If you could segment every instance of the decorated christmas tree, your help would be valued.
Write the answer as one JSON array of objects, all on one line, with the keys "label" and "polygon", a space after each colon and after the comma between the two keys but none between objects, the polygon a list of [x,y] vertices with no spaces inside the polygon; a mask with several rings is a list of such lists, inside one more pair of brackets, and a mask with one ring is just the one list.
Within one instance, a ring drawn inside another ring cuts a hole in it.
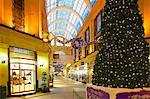
[{"label": "decorated christmas tree", "polygon": [[102,24],[102,31],[100,37],[98,53],[96,59],[96,61],[94,67],[92,84],[99,86],[112,87],[117,88],[115,87],[130,88],[135,88],[150,87],[150,66],[148,58],[149,52],[148,45],[144,40],[144,34],[143,21],[139,11],[138,8],[137,0],[106,0],[106,4],[103,11]]}]

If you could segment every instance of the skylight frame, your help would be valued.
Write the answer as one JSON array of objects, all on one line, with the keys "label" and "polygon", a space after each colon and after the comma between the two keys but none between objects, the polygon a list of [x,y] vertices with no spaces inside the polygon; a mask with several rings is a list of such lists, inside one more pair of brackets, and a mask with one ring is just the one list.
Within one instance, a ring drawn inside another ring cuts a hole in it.
[{"label": "skylight frame", "polygon": [[[64,27],[59,27],[57,26],[56,28],[56,24],[55,26],[50,26],[49,30],[48,28],[49,32],[57,28],[63,28],[67,29],[67,31],[69,31],[71,35],[76,36],[77,33],[83,24],[74,13],[70,12],[67,12],[67,10],[65,14],[65,10],[61,9],[63,10],[59,11],[61,10],[57,11],[57,10],[50,14],[47,13],[51,12],[49,11],[57,7],[59,7],[63,6],[75,11],[80,15],[83,21],[85,20],[89,13],[89,9],[85,1],[86,0],[47,0],[46,6],[47,10],[46,9],[48,24],[49,24],[55,21],[56,20],[62,20],[60,19],[66,20],[72,23],[77,28],[72,29],[74,28],[68,26],[68,25]],[[71,14],[66,14],[69,13]]]}]

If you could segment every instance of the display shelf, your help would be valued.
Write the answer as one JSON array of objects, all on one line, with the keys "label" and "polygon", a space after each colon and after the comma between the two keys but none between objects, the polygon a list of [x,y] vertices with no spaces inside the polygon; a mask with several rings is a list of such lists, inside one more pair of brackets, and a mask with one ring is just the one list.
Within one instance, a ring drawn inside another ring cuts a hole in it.
[{"label": "display shelf", "polygon": [[35,90],[34,86],[35,82],[35,68],[36,64],[35,66],[36,61],[35,56],[31,56],[36,54],[34,53],[36,52],[26,50],[24,49],[19,50],[19,48],[16,48],[18,49],[14,51],[19,51],[19,52],[22,51],[26,52],[29,54],[19,53],[19,54],[18,56],[18,52],[15,52],[15,55],[12,49],[10,47],[11,51],[9,51],[10,55],[9,62],[10,60],[10,73],[11,91],[11,95],[15,95],[20,94],[18,95],[24,94],[31,91],[31,92]]},{"label": "display shelf", "polygon": [[11,64],[25,64],[30,65],[34,65],[36,64],[25,63],[15,62],[11,62]]},{"label": "display shelf", "polygon": [[9,57],[12,59],[20,59],[31,60],[35,60],[35,58],[28,58],[16,57]]}]

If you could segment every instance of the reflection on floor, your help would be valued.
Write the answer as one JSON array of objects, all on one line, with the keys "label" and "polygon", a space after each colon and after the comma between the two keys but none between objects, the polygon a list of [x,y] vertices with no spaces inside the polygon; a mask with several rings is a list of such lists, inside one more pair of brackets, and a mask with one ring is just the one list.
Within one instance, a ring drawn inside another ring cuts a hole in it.
[{"label": "reflection on floor", "polygon": [[33,95],[29,95],[20,97],[11,97],[7,99],[85,99],[85,85],[79,82],[73,81],[69,79],[61,77],[62,76],[56,76],[54,80],[54,87],[50,89],[50,92],[48,93],[37,93]]}]

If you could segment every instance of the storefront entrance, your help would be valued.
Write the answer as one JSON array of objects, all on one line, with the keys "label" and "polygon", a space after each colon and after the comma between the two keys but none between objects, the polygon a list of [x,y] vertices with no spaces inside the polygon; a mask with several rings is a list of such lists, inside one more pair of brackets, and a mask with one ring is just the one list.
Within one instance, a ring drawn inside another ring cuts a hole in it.
[{"label": "storefront entrance", "polygon": [[28,50],[14,47],[10,47],[9,50],[10,66],[10,94],[13,95],[20,95],[32,93],[35,93],[36,87],[36,64],[35,66],[36,61],[35,52],[33,51]]}]

